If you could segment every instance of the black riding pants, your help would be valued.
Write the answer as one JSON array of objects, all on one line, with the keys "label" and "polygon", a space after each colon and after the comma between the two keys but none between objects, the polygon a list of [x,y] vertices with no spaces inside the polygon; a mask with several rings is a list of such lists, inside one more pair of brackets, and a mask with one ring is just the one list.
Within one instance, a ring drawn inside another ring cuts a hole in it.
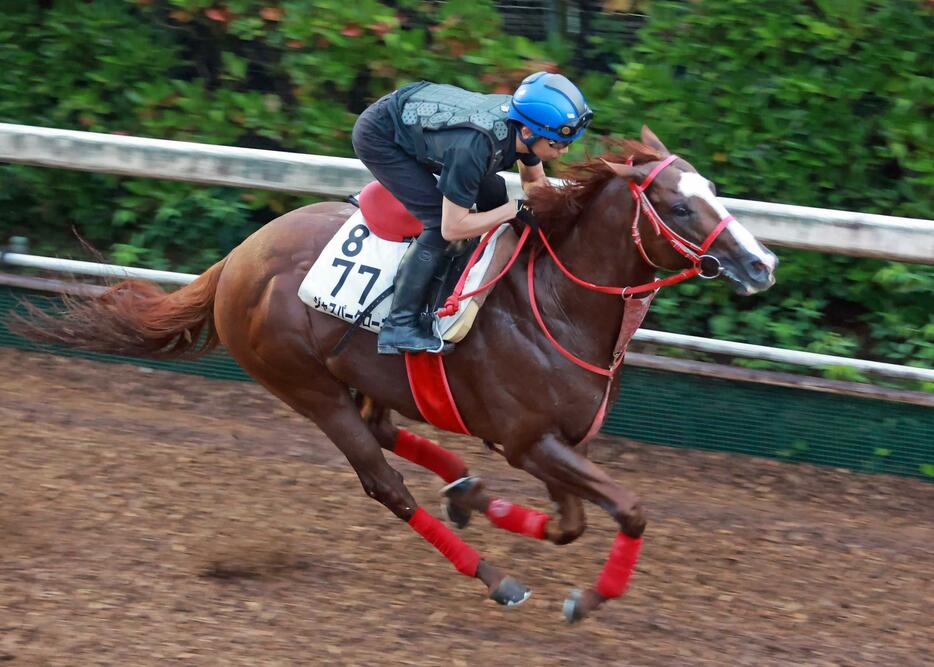
[{"label": "black riding pants", "polygon": [[[389,96],[385,96],[369,107],[359,116],[353,128],[352,139],[356,155],[379,181],[403,204],[408,211],[423,223],[424,228],[419,238],[420,242],[430,247],[446,247],[447,243],[441,235],[442,195],[437,186],[437,179],[430,169],[403,150],[394,140],[394,126],[388,110]],[[505,180],[497,174],[490,174],[481,183],[476,204],[479,211],[490,210],[508,202]]]}]

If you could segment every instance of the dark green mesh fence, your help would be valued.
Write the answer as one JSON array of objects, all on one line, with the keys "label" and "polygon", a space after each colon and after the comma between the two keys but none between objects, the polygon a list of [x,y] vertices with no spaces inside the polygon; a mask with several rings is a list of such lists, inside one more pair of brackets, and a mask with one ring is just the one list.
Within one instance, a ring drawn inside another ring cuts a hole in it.
[{"label": "dark green mesh fence", "polygon": [[849,468],[860,471],[885,472],[934,478],[934,409],[879,400],[821,393],[812,391],[636,368],[624,367],[623,393],[604,425],[604,432],[624,435],[635,440],[668,445],[744,453]]},{"label": "dark green mesh fence", "polygon": [[[741,453],[841,467],[868,472],[882,472],[923,477],[934,480],[934,409],[897,403],[631,367],[624,367],[622,393],[604,425],[604,432],[650,443]],[[97,360],[124,362],[222,379],[249,380],[248,376],[225,354],[216,353],[195,361],[175,362],[143,360],[69,350],[55,350],[60,353]],[[41,348],[9,333],[5,325],[6,315],[22,297],[41,303],[51,297],[17,289],[0,288],[0,345],[36,350]]]}]

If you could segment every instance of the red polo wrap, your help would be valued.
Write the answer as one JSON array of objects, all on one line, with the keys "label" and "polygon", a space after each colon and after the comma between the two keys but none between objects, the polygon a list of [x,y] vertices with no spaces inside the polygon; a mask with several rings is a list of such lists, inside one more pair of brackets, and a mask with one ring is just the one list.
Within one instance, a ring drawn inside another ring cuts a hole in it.
[{"label": "red polo wrap", "polygon": [[467,466],[458,456],[430,440],[405,429],[400,429],[397,434],[393,450],[394,453],[420,466],[430,470],[449,483],[467,475]]},{"label": "red polo wrap", "polygon": [[597,592],[606,598],[613,598],[620,597],[625,591],[638,559],[642,543],[642,538],[634,539],[619,531],[615,540],[608,559],[601,573],[595,588]]},{"label": "red polo wrap", "polygon": [[551,517],[544,513],[499,499],[494,499],[489,504],[485,513],[491,523],[500,528],[516,533],[539,539],[545,539],[545,526]]},{"label": "red polo wrap", "polygon": [[455,567],[461,573],[471,577],[475,576],[481,559],[480,555],[437,519],[419,507],[408,522],[411,527],[446,557]]}]

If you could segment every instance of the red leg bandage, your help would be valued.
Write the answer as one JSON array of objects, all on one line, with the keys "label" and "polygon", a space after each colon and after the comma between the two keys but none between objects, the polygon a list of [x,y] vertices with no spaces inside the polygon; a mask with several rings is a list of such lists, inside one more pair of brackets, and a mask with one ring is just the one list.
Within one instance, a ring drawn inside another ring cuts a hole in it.
[{"label": "red leg bandage", "polygon": [[493,499],[489,504],[485,512],[489,520],[497,527],[516,533],[539,539],[545,539],[545,525],[550,519],[550,515],[500,499]]},{"label": "red leg bandage", "polygon": [[401,428],[397,435],[392,452],[420,466],[430,470],[449,483],[467,475],[467,467],[460,457],[428,439]]},{"label": "red leg bandage", "polygon": [[615,540],[608,559],[598,579],[595,589],[599,594],[606,598],[615,598],[621,596],[624,592],[637,562],[642,543],[642,538],[634,539],[619,531]]},{"label": "red leg bandage", "polygon": [[455,567],[461,573],[471,577],[476,576],[477,569],[481,559],[480,555],[437,519],[419,507],[408,522],[411,527],[446,557]]}]

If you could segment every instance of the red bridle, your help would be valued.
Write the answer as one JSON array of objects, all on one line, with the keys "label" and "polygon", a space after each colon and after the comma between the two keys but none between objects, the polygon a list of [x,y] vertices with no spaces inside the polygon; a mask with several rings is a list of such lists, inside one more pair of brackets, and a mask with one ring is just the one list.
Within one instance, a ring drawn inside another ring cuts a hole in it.
[{"label": "red bridle", "polygon": [[[706,254],[707,250],[731,221],[735,220],[734,215],[728,215],[721,219],[717,225],[699,246],[682,237],[667,224],[656,211],[645,193],[658,174],[679,157],[675,155],[671,155],[656,166],[640,185],[629,180],[628,184],[635,204],[631,233],[634,242],[645,262],[656,269],[662,268],[649,258],[643,244],[639,228],[639,224],[643,210],[652,223],[656,233],[665,237],[676,251],[690,261],[692,266],[674,275],[641,285],[622,287],[601,286],[577,278],[561,263],[544,234],[539,230],[540,237],[555,262],[565,275],[574,282],[586,288],[604,293],[620,295],[624,298],[655,290],[661,287],[678,283],[696,276],[709,279],[718,277],[721,271],[720,262],[714,257]],[[702,265],[706,259],[714,265],[715,273],[711,274],[704,271]]]},{"label": "red bridle", "polygon": [[[705,253],[727,225],[735,219],[731,214],[723,217],[702,243],[697,245],[685,239],[664,222],[652,205],[645,192],[661,171],[679,158],[675,155],[670,155],[653,169],[643,182],[639,184],[629,181],[629,188],[635,203],[635,208],[631,231],[632,237],[644,261],[655,269],[661,268],[647,256],[639,230],[639,224],[643,210],[652,223],[656,234],[664,236],[675,250],[691,262],[692,266],[674,275],[637,286],[618,287],[598,285],[581,279],[572,274],[559,259],[541,229],[537,230],[543,244],[558,267],[573,282],[593,291],[620,296],[625,299],[641,294],[657,291],[661,287],[678,283],[696,276],[711,279],[720,275],[721,267],[718,259]],[[498,275],[487,283],[466,294],[462,294],[467,275],[482,253],[494,230],[485,235],[471,257],[454,291],[437,314],[441,317],[453,315],[457,312],[459,301],[486,290],[506,274],[517,258],[521,249],[529,236],[531,228],[526,226],[508,263]],[[612,378],[623,360],[622,351],[616,350],[609,367],[605,368],[591,364],[575,356],[558,343],[546,326],[537,305],[534,287],[534,264],[538,251],[534,248],[529,257],[527,282],[531,307],[536,320],[546,337],[561,354],[577,365],[589,371]],[[704,272],[702,265],[706,260],[714,265],[714,273]]]},{"label": "red bridle", "polygon": [[[636,246],[645,262],[656,269],[662,268],[650,259],[644,247],[639,230],[640,214],[643,210],[651,222],[656,233],[665,237],[673,249],[691,262],[692,266],[676,276],[679,282],[696,275],[706,279],[719,277],[722,269],[718,259],[705,253],[723,230],[735,217],[731,215],[724,216],[703,242],[697,245],[686,239],[673,230],[661,217],[653,207],[646,193],[647,189],[662,170],[678,159],[678,155],[671,155],[656,166],[640,185],[629,180],[628,184],[635,204],[631,233]],[[626,288],[622,296],[655,288],[651,287],[654,282],[638,288]],[[704,270],[704,261],[712,265],[713,273]],[[655,281],[659,286],[674,284],[671,282]]]}]

